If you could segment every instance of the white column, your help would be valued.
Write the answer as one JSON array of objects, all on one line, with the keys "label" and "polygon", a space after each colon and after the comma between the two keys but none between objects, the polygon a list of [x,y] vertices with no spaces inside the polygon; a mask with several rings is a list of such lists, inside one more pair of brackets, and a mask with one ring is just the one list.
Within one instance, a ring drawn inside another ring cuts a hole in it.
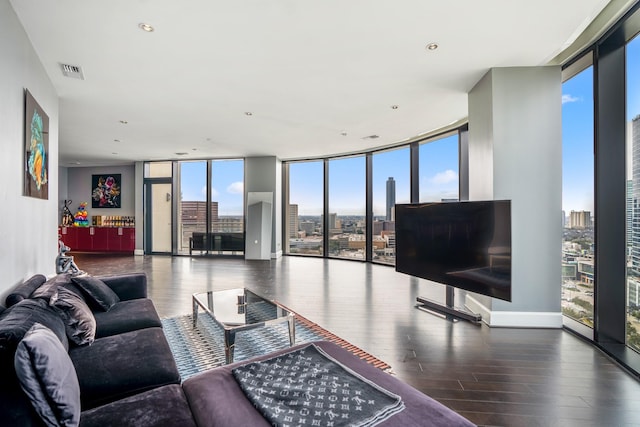
[{"label": "white column", "polygon": [[560,220],[562,189],[561,70],[555,67],[524,67],[491,69],[469,93],[469,200],[512,199],[512,303],[473,294],[467,294],[466,302],[471,309],[481,313],[490,326],[561,327],[561,254],[562,232]]}]

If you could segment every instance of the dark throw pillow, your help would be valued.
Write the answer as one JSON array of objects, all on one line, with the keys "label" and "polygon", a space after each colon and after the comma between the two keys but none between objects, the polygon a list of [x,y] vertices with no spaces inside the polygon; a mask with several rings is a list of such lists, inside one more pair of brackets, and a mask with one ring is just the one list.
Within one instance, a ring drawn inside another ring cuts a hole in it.
[{"label": "dark throw pillow", "polygon": [[70,283],[70,274],[59,274],[49,279],[31,294],[31,298],[41,298],[49,302],[52,296],[54,296],[57,291],[58,287],[66,283]]},{"label": "dark throw pillow", "polygon": [[115,293],[110,287],[100,280],[94,277],[86,275],[88,276],[82,276],[72,277],[72,281],[85,292],[87,296],[87,300],[96,310],[107,311],[114,305],[120,301],[119,297]]},{"label": "dark throw pillow", "polygon": [[17,347],[14,362],[15,370],[22,389],[29,398],[32,406],[47,426],[78,426],[81,411],[79,383],[75,369],[67,352],[53,332],[37,322],[27,333]]},{"label": "dark throw pillow", "polygon": [[50,304],[57,309],[65,323],[65,327],[67,336],[74,344],[79,345],[91,344],[95,340],[96,326],[95,318],[91,310],[80,296],[66,288],[60,287],[57,291],[57,295],[52,298]]},{"label": "dark throw pillow", "polygon": [[64,347],[68,349],[68,340],[66,334],[64,323],[56,310],[49,306],[45,300],[41,299],[26,299],[5,310],[0,316],[0,361],[11,363],[14,357],[14,353],[18,344],[33,325],[37,322],[47,327],[54,332]]}]

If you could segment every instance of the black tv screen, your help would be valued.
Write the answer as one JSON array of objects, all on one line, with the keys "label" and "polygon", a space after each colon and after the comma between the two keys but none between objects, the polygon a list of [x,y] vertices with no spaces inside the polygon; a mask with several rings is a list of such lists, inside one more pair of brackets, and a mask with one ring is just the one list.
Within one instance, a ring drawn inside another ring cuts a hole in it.
[{"label": "black tv screen", "polygon": [[395,208],[396,248],[396,271],[481,294],[511,302],[511,204],[509,200],[498,201],[474,201],[408,204],[397,204]]}]

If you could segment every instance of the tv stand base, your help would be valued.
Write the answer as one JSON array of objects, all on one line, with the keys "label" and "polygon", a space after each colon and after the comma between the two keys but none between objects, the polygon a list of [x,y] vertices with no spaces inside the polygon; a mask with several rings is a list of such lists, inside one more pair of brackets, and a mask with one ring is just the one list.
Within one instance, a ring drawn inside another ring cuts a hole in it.
[{"label": "tv stand base", "polygon": [[443,305],[434,301],[421,297],[417,297],[416,299],[418,303],[417,308],[421,308],[426,310],[435,311],[447,315],[447,319],[451,316],[477,324],[480,324],[482,320],[482,315],[463,310],[447,305]]}]

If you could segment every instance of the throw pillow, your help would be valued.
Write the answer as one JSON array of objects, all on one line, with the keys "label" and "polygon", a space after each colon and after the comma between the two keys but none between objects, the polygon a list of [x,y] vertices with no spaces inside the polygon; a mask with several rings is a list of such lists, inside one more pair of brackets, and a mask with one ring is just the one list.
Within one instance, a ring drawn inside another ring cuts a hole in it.
[{"label": "throw pillow", "polygon": [[33,298],[40,298],[44,299],[50,303],[51,297],[55,296],[55,294],[59,286],[70,282],[70,274],[59,274],[49,279],[34,291],[31,296]]},{"label": "throw pillow", "polygon": [[47,426],[79,426],[81,408],[80,399],[80,390],[76,372],[69,356],[58,339],[52,331],[36,322],[18,345],[14,360],[15,370],[22,389],[29,398],[32,406]]},{"label": "throw pillow", "polygon": [[0,315],[0,361],[11,363],[17,346],[34,323],[39,323],[47,327],[54,332],[64,347],[68,349],[68,340],[66,334],[64,323],[56,310],[49,306],[47,302],[42,299],[25,299],[7,309]]},{"label": "throw pillow", "polygon": [[80,296],[66,288],[60,287],[57,292],[57,298],[51,300],[51,305],[57,309],[65,323],[67,338],[77,345],[91,344],[95,340],[96,324],[95,317],[90,309]]},{"label": "throw pillow", "polygon": [[115,293],[110,287],[100,280],[94,277],[86,275],[88,276],[82,276],[72,277],[72,281],[85,292],[88,297],[87,299],[96,310],[107,311],[114,305],[120,301],[119,297]]}]

